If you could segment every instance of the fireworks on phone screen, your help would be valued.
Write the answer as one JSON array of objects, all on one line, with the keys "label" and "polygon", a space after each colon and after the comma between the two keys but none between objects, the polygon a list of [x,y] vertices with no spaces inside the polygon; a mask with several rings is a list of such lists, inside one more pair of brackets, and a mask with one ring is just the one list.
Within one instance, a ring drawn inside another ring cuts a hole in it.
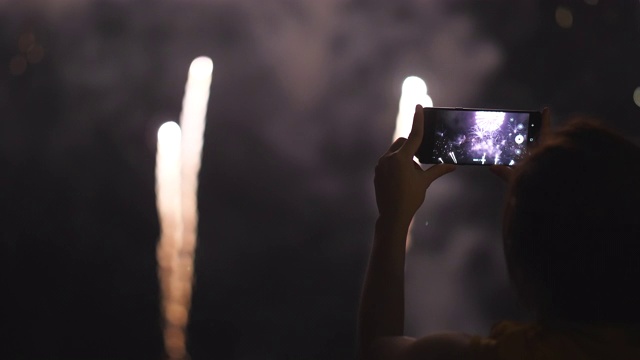
[{"label": "fireworks on phone screen", "polygon": [[449,112],[438,112],[437,115],[432,159],[439,163],[495,165],[513,165],[521,159],[526,151],[527,139],[527,133],[529,125],[529,113],[515,113],[488,111],[451,111]]}]

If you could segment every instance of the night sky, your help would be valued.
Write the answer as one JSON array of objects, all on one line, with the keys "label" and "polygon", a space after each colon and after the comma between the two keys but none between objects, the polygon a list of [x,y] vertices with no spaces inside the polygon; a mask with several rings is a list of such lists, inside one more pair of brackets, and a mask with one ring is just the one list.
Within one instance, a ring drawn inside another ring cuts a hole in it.
[{"label": "night sky", "polygon": [[[84,1],[80,0],[0,1],[0,303],[0,358],[99,359],[160,359],[163,353],[156,247],[160,233],[155,203],[154,176],[157,128],[167,120],[178,121],[189,63],[199,55],[211,56],[215,65],[205,135],[199,193],[200,221],[188,347],[193,359],[353,359],[357,305],[377,213],[372,182],[374,165],[392,140],[402,81],[411,74],[423,77],[435,106],[519,109],[551,107],[555,126],[578,114],[597,117],[635,141],[640,141],[640,4],[637,0],[491,1],[451,0],[305,0],[301,1],[197,0]],[[504,185],[482,167],[464,167],[433,184],[416,219],[406,269],[407,334],[417,336],[447,329],[487,335],[491,324],[501,319],[527,319],[509,286],[501,248],[500,225]]]}]

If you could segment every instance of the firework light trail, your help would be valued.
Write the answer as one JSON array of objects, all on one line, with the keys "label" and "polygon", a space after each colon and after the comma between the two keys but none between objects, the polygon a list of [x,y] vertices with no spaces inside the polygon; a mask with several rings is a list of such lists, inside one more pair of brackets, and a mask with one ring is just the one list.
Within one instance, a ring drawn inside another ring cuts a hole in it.
[{"label": "firework light trail", "polygon": [[176,356],[185,353],[183,335],[178,324],[183,323],[184,312],[176,295],[180,292],[176,288],[176,270],[178,266],[178,254],[182,244],[183,230],[180,165],[181,129],[175,122],[167,122],[161,126],[158,132],[156,167],[156,200],[161,228],[160,240],[157,248],[158,272],[162,294],[162,302],[161,306],[164,319],[164,339],[167,353]]},{"label": "firework light trail", "polygon": [[[393,137],[393,142],[400,137],[407,138],[411,130],[416,106],[419,104],[424,107],[432,107],[433,103],[427,92],[427,85],[422,79],[416,76],[409,76],[403,81],[401,95],[399,103],[399,109],[396,121],[396,125]],[[413,222],[412,222],[407,235],[406,248],[408,250],[412,241],[412,234]],[[414,157],[414,162],[418,159]]]},{"label": "firework light trail", "polygon": [[[213,67],[213,62],[208,57],[198,57],[191,64],[187,80],[180,119],[181,133],[178,137],[177,148],[173,150],[170,157],[173,162],[160,165],[171,166],[170,172],[172,177],[169,182],[171,190],[171,211],[158,206],[161,217],[168,212],[172,215],[169,220],[161,219],[163,233],[158,251],[159,272],[163,293],[164,336],[165,348],[168,358],[177,360],[187,358],[185,330],[188,320],[191,298],[193,274],[193,264],[197,235],[198,218],[197,203],[198,174],[200,169],[203,138]],[[165,180],[158,171],[158,189],[164,188]],[[158,190],[159,204],[164,195]],[[165,223],[176,225],[174,227],[165,227]],[[159,130],[159,149],[162,136]],[[172,235],[164,237],[165,232]],[[177,146],[174,140],[173,147]]]},{"label": "firework light trail", "polygon": [[396,121],[396,125],[393,137],[394,142],[398,137],[408,137],[412,126],[416,105],[419,104],[424,107],[432,107],[433,103],[432,100],[427,93],[427,85],[422,79],[416,76],[409,76],[403,81],[401,95],[399,103],[399,109]]}]

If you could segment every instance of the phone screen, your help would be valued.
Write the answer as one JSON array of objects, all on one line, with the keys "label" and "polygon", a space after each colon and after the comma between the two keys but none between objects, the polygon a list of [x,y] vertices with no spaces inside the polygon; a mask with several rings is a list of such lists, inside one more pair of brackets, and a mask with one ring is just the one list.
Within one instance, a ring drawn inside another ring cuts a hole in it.
[{"label": "phone screen", "polygon": [[472,165],[516,165],[526,154],[529,146],[536,142],[541,116],[541,112],[529,111],[469,109],[425,108],[425,134],[421,147],[416,155],[422,163],[444,163]]}]

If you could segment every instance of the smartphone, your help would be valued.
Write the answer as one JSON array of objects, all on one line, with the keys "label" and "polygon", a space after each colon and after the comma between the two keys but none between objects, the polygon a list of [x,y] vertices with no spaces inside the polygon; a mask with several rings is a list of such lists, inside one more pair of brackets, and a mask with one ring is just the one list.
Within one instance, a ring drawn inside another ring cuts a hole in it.
[{"label": "smartphone", "polygon": [[462,165],[515,165],[525,157],[530,148],[537,143],[541,127],[542,113],[538,111],[453,108],[439,108],[425,107],[424,112],[424,135],[422,143],[416,154],[419,161],[426,164],[448,163]]}]

